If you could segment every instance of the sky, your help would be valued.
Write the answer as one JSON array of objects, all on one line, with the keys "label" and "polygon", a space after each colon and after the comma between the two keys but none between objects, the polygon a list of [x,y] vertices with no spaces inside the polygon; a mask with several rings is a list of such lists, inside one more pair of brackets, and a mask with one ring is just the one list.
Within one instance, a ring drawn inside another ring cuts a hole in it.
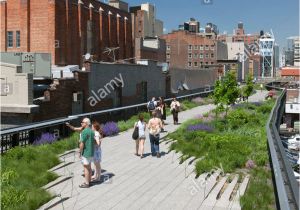
[{"label": "sky", "polygon": [[217,25],[221,34],[225,31],[229,34],[233,34],[233,29],[237,27],[237,23],[240,21],[244,23],[245,33],[259,33],[260,30],[269,31],[272,29],[276,41],[281,48],[287,46],[287,37],[299,35],[299,0],[145,0],[125,0],[130,6],[134,6],[149,2],[150,3],[155,5],[157,18],[162,20],[164,23],[164,27],[168,32],[178,28],[179,25],[193,17],[200,21],[200,27],[205,27],[206,23],[211,22]]}]

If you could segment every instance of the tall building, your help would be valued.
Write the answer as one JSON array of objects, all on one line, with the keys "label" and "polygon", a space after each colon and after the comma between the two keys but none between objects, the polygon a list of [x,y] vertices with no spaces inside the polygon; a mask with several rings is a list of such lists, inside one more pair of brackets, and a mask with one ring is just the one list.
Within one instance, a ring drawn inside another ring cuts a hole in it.
[{"label": "tall building", "polygon": [[287,47],[284,51],[285,63],[286,66],[300,66],[300,46],[300,36],[295,36],[291,37],[288,37],[287,40]]},{"label": "tall building", "polygon": [[211,37],[204,34],[191,33],[191,32],[179,30],[180,31],[174,31],[168,34],[164,34],[161,38],[166,40],[166,55],[167,61],[171,69],[172,68],[193,69],[208,68],[216,64],[216,40],[211,38]]},{"label": "tall building", "polygon": [[294,51],[294,66],[300,66],[300,36],[296,37],[294,39],[294,47],[293,45]]},{"label": "tall building", "polygon": [[211,32],[214,32],[216,35],[220,33],[219,32],[217,25],[216,25],[212,23],[207,23],[207,27],[208,25],[211,29]]},{"label": "tall building", "polygon": [[275,68],[274,67],[274,44],[275,40],[273,35],[269,33],[265,33],[264,35],[260,37],[259,42],[259,47],[261,58],[261,75],[259,75],[263,78],[270,78],[274,77]]},{"label": "tall building", "polygon": [[200,27],[200,22],[198,21],[194,18],[190,18],[190,20],[186,22],[183,23],[183,25],[179,25],[179,30],[183,30],[188,31],[192,33],[199,33]]},{"label": "tall building", "polygon": [[106,48],[115,48],[115,59],[124,59],[132,57],[133,53],[131,30],[131,15],[125,11],[108,5],[96,0],[74,0],[56,1],[26,0],[22,1],[16,0],[9,0],[5,1],[0,1],[1,33],[1,44],[0,48],[2,52],[36,52],[51,53],[52,59],[52,64],[63,65],[61,66],[72,64],[82,65],[84,56],[88,53],[93,56],[87,56],[97,61],[114,61],[110,54],[104,53]]},{"label": "tall building", "polygon": [[276,69],[273,69],[277,72],[279,70],[280,64],[280,52],[279,45],[275,43],[274,46],[274,68]]},{"label": "tall building", "polygon": [[234,34],[230,35],[224,34],[220,34],[217,39],[223,42],[243,42],[250,46],[252,45],[256,45],[258,42],[260,35],[258,34],[246,34],[244,28],[244,26],[242,22],[239,22],[237,27],[234,31]]},{"label": "tall building", "polygon": [[161,36],[163,33],[163,22],[160,20],[156,19],[156,15],[155,6],[148,3],[144,3],[146,4],[142,4],[139,6],[130,7],[130,12],[132,17],[133,39],[137,38],[148,37],[152,37]]}]

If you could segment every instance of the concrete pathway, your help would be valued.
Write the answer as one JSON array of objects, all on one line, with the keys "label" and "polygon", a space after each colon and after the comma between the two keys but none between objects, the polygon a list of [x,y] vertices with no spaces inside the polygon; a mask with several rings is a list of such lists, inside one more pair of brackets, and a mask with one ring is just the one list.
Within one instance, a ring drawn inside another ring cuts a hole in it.
[{"label": "concrete pathway", "polygon": [[[150,146],[148,135],[145,145],[145,152],[147,155],[143,160],[134,155],[135,142],[131,139],[132,129],[116,136],[103,139],[102,149],[103,153],[102,170],[102,182],[94,185],[88,189],[82,189],[78,187],[84,180],[82,176],[82,166],[78,158],[78,154],[73,151],[70,151],[61,156],[62,163],[51,170],[60,175],[61,177],[45,186],[44,188],[57,196],[54,199],[39,208],[42,209],[84,209],[88,210],[125,209],[186,209],[190,210],[197,209],[241,209],[239,203],[239,199],[245,191],[250,177],[246,177],[237,183],[238,176],[227,174],[223,175],[220,170],[216,170],[209,174],[202,174],[196,179],[193,171],[195,162],[192,158],[186,160],[183,164],[179,164],[181,154],[169,150],[170,143],[167,140],[160,144],[160,149],[163,157],[159,158],[149,156]],[[203,114],[213,109],[215,105],[205,105],[179,113],[179,121],[183,122],[200,114]],[[166,132],[161,135],[162,139],[170,132],[174,132],[179,126],[173,125],[171,115],[165,120],[168,124],[165,128]],[[257,93],[250,97],[249,101],[262,101],[267,92],[257,92]]]}]

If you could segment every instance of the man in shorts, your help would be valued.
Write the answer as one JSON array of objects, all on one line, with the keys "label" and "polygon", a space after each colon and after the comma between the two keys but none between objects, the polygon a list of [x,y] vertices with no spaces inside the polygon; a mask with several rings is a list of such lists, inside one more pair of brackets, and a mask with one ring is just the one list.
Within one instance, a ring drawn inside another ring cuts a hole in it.
[{"label": "man in shorts", "polygon": [[81,136],[80,145],[79,157],[81,158],[82,163],[84,167],[85,182],[78,187],[82,188],[89,188],[91,180],[92,171],[91,168],[91,162],[93,161],[94,151],[94,132],[90,127],[91,123],[90,119],[86,118],[84,118],[81,123],[81,125],[83,129]]}]

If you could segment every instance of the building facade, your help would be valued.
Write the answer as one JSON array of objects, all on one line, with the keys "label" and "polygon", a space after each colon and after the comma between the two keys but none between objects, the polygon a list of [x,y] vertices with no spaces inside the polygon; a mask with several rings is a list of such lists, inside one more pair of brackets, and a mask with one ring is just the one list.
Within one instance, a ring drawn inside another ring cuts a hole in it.
[{"label": "building facade", "polygon": [[1,30],[1,44],[0,48],[2,52],[36,52],[51,53],[52,57],[52,63],[58,65],[64,65],[73,64],[82,65],[84,55],[88,53],[92,55],[92,59],[98,61],[114,61],[111,55],[103,53],[106,48],[117,48],[116,53],[116,59],[124,59],[132,57],[133,53],[131,30],[131,15],[127,12],[95,0],[64,0],[66,1],[54,0],[45,1],[39,0],[7,0],[0,3]]},{"label": "building facade", "polygon": [[164,39],[156,38],[157,37],[152,38],[148,37],[149,38],[135,38],[135,58],[137,61],[143,59],[153,60],[155,61],[162,62],[166,62],[166,43]]},{"label": "building facade", "polygon": [[[250,46],[253,45],[257,45],[259,40],[260,36],[259,34],[246,34],[244,28],[244,26],[242,22],[238,22],[238,27],[234,30],[234,34],[231,35],[223,34],[218,35],[218,40],[224,42],[243,42],[248,45]],[[258,49],[257,50],[258,52]]]},{"label": "building facade", "polygon": [[166,40],[166,56],[167,62],[171,68],[194,69],[198,69],[215,65],[216,63],[216,40],[211,37],[212,36],[207,36],[202,34],[192,33],[185,31],[180,30],[178,31],[174,31],[171,33],[161,36],[162,39]]},{"label": "building facade", "polygon": [[146,4],[142,4],[139,6],[130,7],[130,11],[132,19],[132,26],[133,30],[132,31],[132,35],[133,39],[137,38],[148,37],[154,37],[161,36],[163,33],[163,23],[162,21],[157,19],[156,16],[155,6],[148,3],[144,3]]}]

